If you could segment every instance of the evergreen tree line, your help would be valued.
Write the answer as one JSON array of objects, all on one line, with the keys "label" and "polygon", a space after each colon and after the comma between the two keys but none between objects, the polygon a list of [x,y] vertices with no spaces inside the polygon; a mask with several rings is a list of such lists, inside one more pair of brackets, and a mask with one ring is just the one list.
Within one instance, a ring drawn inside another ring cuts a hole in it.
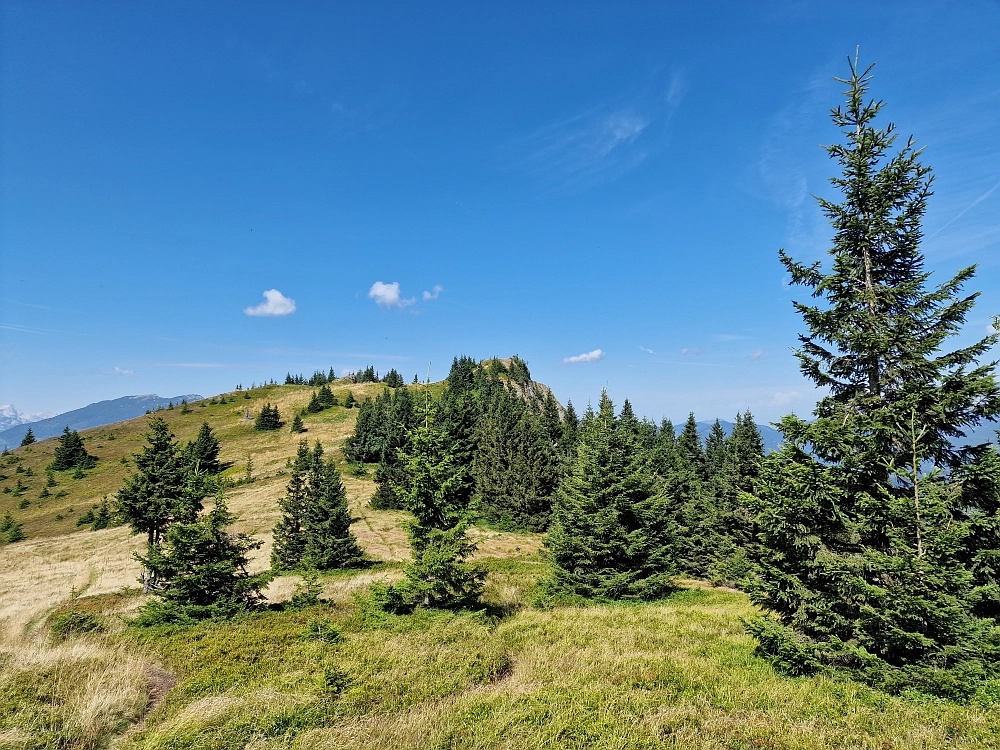
[{"label": "evergreen tree line", "polygon": [[284,382],[285,385],[306,385],[314,387],[319,387],[332,383],[336,380],[333,367],[331,367],[328,372],[324,374],[321,370],[316,370],[311,377],[307,379],[301,374],[293,376],[291,373],[287,373]]},{"label": "evergreen tree line", "polygon": [[[458,463],[467,470],[462,491],[471,514],[501,529],[544,532],[550,524],[558,486],[572,473],[581,423],[571,402],[563,410],[549,390],[532,383],[526,363],[516,357],[508,361],[493,359],[481,365],[470,357],[456,357],[441,396],[433,405],[434,420]],[[667,511],[684,541],[674,552],[680,572],[694,576],[709,576],[732,584],[745,572],[745,553],[749,532],[749,512],[739,496],[759,470],[764,444],[750,412],[738,416],[733,434],[727,438],[718,421],[703,446],[693,414],[678,437],[668,419],[658,426],[647,420],[638,421],[627,401],[621,418],[635,423],[636,445],[654,478],[672,499]],[[401,388],[362,402],[355,431],[343,449],[349,461],[378,464],[375,473],[377,489],[370,503],[377,509],[399,509],[405,504],[394,488],[405,483],[404,459],[422,410],[408,389]]]}]

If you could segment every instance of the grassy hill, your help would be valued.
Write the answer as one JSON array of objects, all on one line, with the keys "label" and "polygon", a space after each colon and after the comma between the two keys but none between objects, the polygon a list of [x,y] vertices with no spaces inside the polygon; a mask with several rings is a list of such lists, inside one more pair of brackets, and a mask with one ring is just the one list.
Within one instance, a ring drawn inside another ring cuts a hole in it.
[{"label": "grassy hill", "polygon": [[[140,569],[131,556],[144,542],[124,528],[90,531],[75,524],[79,515],[118,489],[129,467],[122,462],[141,447],[146,418],[81,432],[98,465],[82,479],[60,472],[49,499],[39,500],[55,440],[16,450],[0,467],[0,487],[29,486],[20,497],[0,493],[0,515],[8,512],[22,523],[28,539],[0,549],[0,748],[82,747],[161,748],[661,748],[1000,748],[1000,693],[963,706],[914,696],[892,697],[857,685],[820,678],[785,678],[757,656],[740,620],[754,611],[745,594],[692,582],[672,597],[653,604],[546,608],[536,606],[536,583],[546,572],[541,537],[476,529],[481,545],[477,558],[488,568],[487,613],[420,612],[411,616],[388,616],[365,607],[363,594],[373,581],[394,579],[408,554],[403,512],[376,512],[367,506],[374,482],[347,472],[339,448],[353,429],[357,411],[337,407],[305,419],[309,441],[320,440],[341,465],[355,521],[353,529],[374,564],[366,569],[324,575],[324,594],[330,604],[298,612],[281,610],[299,579],[281,576],[268,588],[271,610],[232,622],[139,631],[124,622],[144,601],[135,584]],[[300,438],[287,430],[258,434],[244,417],[270,401],[286,421],[307,403],[313,389],[302,386],[271,386],[191,405],[191,412],[159,411],[181,441],[193,438],[203,421],[216,430],[231,477],[243,477],[249,455],[255,481],[232,488],[229,507],[241,516],[240,526],[265,540],[254,565],[265,568],[287,467]],[[58,638],[50,635],[51,624],[71,610],[98,616],[104,630]],[[359,400],[383,387],[341,383],[332,388],[341,401],[349,388]]]}]

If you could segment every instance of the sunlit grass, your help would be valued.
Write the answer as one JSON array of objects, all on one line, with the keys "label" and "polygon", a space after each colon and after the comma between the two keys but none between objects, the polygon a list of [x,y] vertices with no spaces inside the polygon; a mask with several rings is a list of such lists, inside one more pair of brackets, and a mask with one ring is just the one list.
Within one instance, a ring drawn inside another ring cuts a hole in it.
[{"label": "sunlit grass", "polygon": [[[0,748],[96,747],[149,748],[653,748],[1000,748],[1000,707],[888,696],[858,685],[821,678],[786,679],[757,657],[740,621],[754,611],[745,595],[692,582],[665,602],[538,609],[537,582],[548,573],[539,536],[473,529],[481,547],[475,558],[488,568],[486,613],[419,612],[412,616],[386,616],[359,605],[371,584],[397,580],[409,553],[402,512],[368,509],[373,480],[343,472],[357,536],[373,563],[369,568],[323,575],[323,596],[330,604],[300,612],[282,611],[300,578],[279,576],[266,591],[273,609],[232,622],[146,630],[126,627],[125,621],[145,599],[135,591],[139,569],[131,554],[144,544],[125,527],[93,532],[53,518],[57,508],[83,510],[86,502],[117,489],[126,469],[117,459],[140,448],[145,418],[84,433],[101,462],[84,480],[58,479],[77,493],[55,504],[18,510],[9,495],[0,495],[0,507],[23,519],[29,539],[0,549]],[[254,569],[266,568],[279,497],[287,480],[286,465],[301,437],[320,440],[344,467],[339,450],[358,413],[340,408],[306,419],[307,434],[255,433],[241,415],[271,401],[287,420],[309,400],[311,387],[272,387],[232,404],[160,412],[182,440],[193,438],[203,420],[215,427],[233,471],[252,453],[257,481],[232,489],[229,506],[243,517],[239,528],[256,532],[265,543],[254,559]],[[75,608],[99,618],[104,631],[53,640],[48,630],[55,617]],[[40,488],[53,441],[17,452]],[[357,397],[378,392],[380,385],[351,386]]]}]

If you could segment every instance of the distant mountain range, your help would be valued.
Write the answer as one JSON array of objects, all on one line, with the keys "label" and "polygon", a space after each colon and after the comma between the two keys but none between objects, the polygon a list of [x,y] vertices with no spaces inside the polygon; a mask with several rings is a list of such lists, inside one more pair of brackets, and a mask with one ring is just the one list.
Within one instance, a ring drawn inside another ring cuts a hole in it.
[{"label": "distant mountain range", "polygon": [[6,404],[0,404],[0,432],[21,424],[26,424],[50,417],[55,415],[53,412],[49,412],[30,414],[21,412],[12,405]]},{"label": "distant mountain range", "polygon": [[[955,441],[956,445],[974,445],[986,443],[998,443],[997,431],[1000,427],[1000,423],[991,423],[987,422],[980,425],[969,432],[966,437]],[[783,439],[782,433],[772,427],[758,424],[764,443],[765,452],[768,453],[779,448]],[[698,434],[704,444],[705,439],[712,428],[713,422],[697,422]],[[722,420],[718,420],[727,437],[732,433],[735,424]],[[675,431],[678,435],[683,429],[683,424],[675,425]]]},{"label": "distant mountain range", "polygon": [[[161,406],[165,407],[171,402],[176,405],[183,400],[190,402],[201,400],[202,396],[193,394],[165,397],[150,394],[123,397],[99,402],[51,417],[29,422],[18,423],[0,431],[0,447],[14,448],[19,446],[29,427],[38,441],[59,435],[67,426],[74,430],[81,430],[133,419]],[[15,416],[20,414],[15,408],[9,407]]]}]

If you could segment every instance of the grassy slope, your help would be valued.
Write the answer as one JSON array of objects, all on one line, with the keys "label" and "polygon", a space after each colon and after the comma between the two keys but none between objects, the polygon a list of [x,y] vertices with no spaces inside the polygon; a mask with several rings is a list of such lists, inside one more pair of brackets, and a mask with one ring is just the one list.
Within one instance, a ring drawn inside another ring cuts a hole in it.
[{"label": "grassy slope", "polygon": [[[510,616],[500,620],[470,614],[422,613],[412,617],[377,616],[360,609],[352,596],[375,580],[395,577],[407,551],[401,513],[376,512],[364,507],[373,487],[369,478],[344,477],[358,522],[353,527],[371,557],[383,561],[369,570],[332,574],[323,581],[332,604],[301,613],[270,611],[233,623],[140,632],[125,628],[117,615],[132,612],[143,600],[132,589],[138,570],[129,554],[142,542],[122,528],[96,532],[76,530],[74,515],[119,487],[125,470],[119,459],[140,447],[146,419],[84,432],[101,463],[85,480],[58,479],[68,497],[35,504],[53,441],[16,451],[36,474],[27,510],[8,495],[0,495],[0,508],[23,520],[29,540],[0,549],[0,616],[6,627],[0,649],[0,747],[101,746],[115,732],[123,748],[431,747],[950,748],[1000,747],[1000,709],[893,698],[850,684],[821,679],[784,679],[756,656],[739,620],[753,611],[741,593],[701,588],[697,583],[663,603],[537,610],[528,606],[535,583],[546,572],[537,537],[483,531],[482,561],[489,569],[487,599]],[[234,489],[230,501],[246,528],[259,530],[266,543],[257,564],[264,566],[285,465],[300,439],[286,432],[259,434],[240,421],[247,404],[255,411],[268,399],[288,418],[309,399],[311,388],[272,386],[234,404],[161,412],[181,439],[192,438],[203,420],[213,425],[223,443],[223,459],[241,465],[252,451],[258,481]],[[101,614],[109,632],[53,643],[45,637],[46,621],[71,606]],[[308,437],[337,448],[351,430],[356,413],[339,408],[307,419]],[[288,600],[296,579],[284,576],[268,590],[273,601]],[[335,625],[342,637],[316,640],[317,622]],[[381,386],[350,386],[359,397]]]}]

